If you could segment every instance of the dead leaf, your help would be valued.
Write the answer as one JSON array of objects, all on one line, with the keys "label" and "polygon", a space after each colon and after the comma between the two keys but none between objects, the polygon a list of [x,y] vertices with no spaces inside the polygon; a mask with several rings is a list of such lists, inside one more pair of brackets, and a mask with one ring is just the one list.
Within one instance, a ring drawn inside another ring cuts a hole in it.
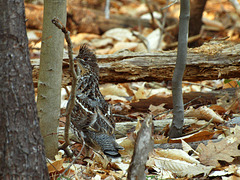
[{"label": "dead leaf", "polygon": [[240,151],[238,148],[238,147],[240,143],[240,126],[236,126],[235,129],[235,133],[232,135],[228,136],[224,139],[219,142],[215,143],[209,141],[208,145],[200,144],[197,149],[197,150],[200,154],[199,155],[200,162],[205,165],[218,166],[220,166],[218,160],[220,160],[228,162],[232,162],[236,156],[240,156]]},{"label": "dead leaf", "polygon": [[164,109],[165,104],[160,104],[162,105],[155,106],[151,104],[149,107],[150,112],[155,116],[155,115],[159,114],[164,111],[166,111],[165,107]]},{"label": "dead leaf", "polygon": [[197,155],[198,157],[199,153],[193,149],[190,145],[183,140],[181,140],[182,144],[182,147],[183,151],[187,153],[192,152],[196,155]]},{"label": "dead leaf", "polygon": [[100,38],[100,36],[96,34],[84,33],[79,33],[75,35],[71,35],[71,39],[73,44],[76,46],[76,45],[80,45],[81,44],[83,40],[90,40],[98,38]]},{"label": "dead leaf", "polygon": [[226,113],[226,109],[223,107],[219,105],[213,105],[209,107],[211,109],[215,112],[219,113],[217,114],[222,114]]},{"label": "dead leaf", "polygon": [[192,107],[189,108],[189,109],[185,111],[184,115],[187,117],[197,117],[199,119],[211,120],[213,117],[213,122],[219,123],[223,123],[224,121],[220,115],[215,112],[211,109],[206,106],[202,106],[200,107],[196,109],[195,109]]},{"label": "dead leaf", "polygon": [[138,45],[138,43],[134,42],[117,42],[114,46],[109,52],[110,54],[123,50],[127,50],[125,49],[132,51],[134,51]]},{"label": "dead leaf", "polygon": [[194,158],[190,156],[184,151],[180,149],[154,149],[153,157],[155,155],[157,155],[157,157],[162,157],[174,160],[179,160],[184,161],[190,163],[194,163],[199,164],[200,162]]},{"label": "dead leaf", "polygon": [[233,80],[230,80],[226,83],[224,83],[223,88],[223,89],[230,88],[239,87],[239,85],[237,81]]},{"label": "dead leaf", "polygon": [[130,30],[123,28],[113,28],[115,29],[111,29],[105,32],[103,36],[104,37],[112,38],[118,41],[122,41],[123,42],[128,40],[132,41],[132,40],[136,39],[132,34]]},{"label": "dead leaf", "polygon": [[212,139],[212,138],[214,134],[213,132],[209,132],[209,131],[204,130],[202,131],[189,135],[179,138],[174,138],[169,140],[169,143],[181,143],[181,140],[184,140],[186,142],[193,142],[197,141],[208,140]]},{"label": "dead leaf", "polygon": [[120,154],[123,155],[131,156],[133,153],[134,147],[134,143],[135,143],[134,139],[130,137],[130,138],[125,137],[120,139],[119,140],[118,138],[117,143],[124,148],[124,150],[120,150]]},{"label": "dead leaf", "polygon": [[63,168],[63,163],[65,159],[65,158],[58,160],[51,163],[47,163],[48,171],[50,173],[61,171]]},{"label": "dead leaf", "polygon": [[147,99],[146,91],[145,86],[145,82],[141,84],[141,87],[140,85],[136,93],[134,93],[134,101],[137,101],[141,99]]},{"label": "dead leaf", "polygon": [[113,43],[113,39],[111,38],[105,38],[103,39],[93,39],[91,42],[94,47],[99,48],[106,47],[108,45],[112,45]]},{"label": "dead leaf", "polygon": [[[152,50],[156,50],[158,48],[158,44],[160,39],[160,36],[161,32],[159,28],[157,28],[157,29],[150,33],[147,37],[147,39],[149,43],[149,49]],[[163,41],[164,37],[162,38],[162,42],[160,42],[161,46],[158,50],[159,50],[163,49],[166,45],[167,44]],[[163,36],[165,36],[164,34]]]},{"label": "dead leaf", "polygon": [[155,166],[159,168],[160,169],[168,170],[174,173],[178,176],[184,177],[185,176],[192,177],[196,175],[204,173],[204,175],[209,174],[213,167],[211,166],[205,166],[199,163],[197,164],[193,163],[189,163],[184,161],[170,159],[166,158],[158,157],[154,160],[155,162]]},{"label": "dead leaf", "polygon": [[202,19],[203,23],[209,26],[217,28],[214,30],[221,31],[219,30],[224,30],[225,29],[222,23],[218,21],[214,20],[206,19],[208,18],[203,17]]},{"label": "dead leaf", "polygon": [[125,86],[122,86],[122,84],[116,84],[118,85],[108,83],[107,84],[101,85],[100,88],[101,93],[105,96],[108,95],[125,96],[129,96],[129,95]]}]

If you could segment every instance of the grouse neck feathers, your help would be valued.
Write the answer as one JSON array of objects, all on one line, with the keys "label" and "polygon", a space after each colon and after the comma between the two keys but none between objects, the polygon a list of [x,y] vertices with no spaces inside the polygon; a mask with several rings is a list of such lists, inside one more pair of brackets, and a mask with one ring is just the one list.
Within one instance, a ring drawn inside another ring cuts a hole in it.
[{"label": "grouse neck feathers", "polygon": [[99,75],[99,69],[96,57],[94,53],[85,45],[80,47],[79,54],[76,58],[76,60],[81,71],[81,76],[77,83],[76,95],[75,100],[75,106],[72,111],[71,116],[71,121],[75,129],[77,129],[78,135],[82,137],[87,145],[91,147],[96,151],[100,150],[105,154],[110,157],[120,157],[118,150],[123,149],[115,141],[115,136],[114,132],[115,130],[115,126],[114,121],[112,116],[111,107],[105,100],[99,89],[99,81],[98,83]]}]

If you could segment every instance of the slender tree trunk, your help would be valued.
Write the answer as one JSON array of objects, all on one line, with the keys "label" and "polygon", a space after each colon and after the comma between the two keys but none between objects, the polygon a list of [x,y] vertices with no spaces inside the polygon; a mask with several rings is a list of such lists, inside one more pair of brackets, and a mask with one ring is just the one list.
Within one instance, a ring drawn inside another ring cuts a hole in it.
[{"label": "slender tree trunk", "polygon": [[190,12],[189,31],[189,36],[193,36],[199,34],[199,33],[201,29],[202,23],[203,25],[202,20],[202,16],[206,3],[207,0],[192,0],[190,1],[191,7]]},{"label": "slender tree trunk", "polygon": [[182,85],[182,81],[186,65],[187,51],[188,30],[189,24],[189,19],[190,15],[189,14],[190,4],[189,0],[181,0],[180,11],[179,33],[178,42],[178,48],[176,64],[173,76],[172,83],[173,108],[173,121],[170,129],[169,136],[171,138],[178,137],[182,135],[182,130],[184,118],[184,108],[183,104]]},{"label": "slender tree trunk", "polygon": [[32,77],[32,71],[29,57],[28,46],[28,42],[26,32],[24,8],[24,0],[1,0],[0,5],[0,57],[1,61],[0,66],[0,133],[0,179],[39,179],[43,180],[48,179],[48,171],[46,165],[42,138],[40,133],[39,122],[37,116],[37,111],[34,97],[34,93]]},{"label": "slender tree trunk", "polygon": [[41,132],[44,139],[45,149],[47,157],[54,160],[54,156],[58,153],[58,149],[57,128],[59,124],[58,120],[60,115],[61,91],[62,67],[62,62],[64,41],[64,37],[63,33],[56,28],[54,24],[52,24],[52,18],[57,17],[66,25],[66,0],[44,0],[44,13],[43,28],[42,43],[40,59],[40,68],[38,86],[38,100],[37,104],[40,121]]},{"label": "slender tree trunk", "polygon": [[[190,13],[189,30],[189,37],[197,35],[200,33],[203,22],[202,24],[202,17],[203,13],[207,0],[190,0]],[[189,43],[189,47],[196,47],[201,46],[202,42],[202,39],[199,39],[199,40]]]}]

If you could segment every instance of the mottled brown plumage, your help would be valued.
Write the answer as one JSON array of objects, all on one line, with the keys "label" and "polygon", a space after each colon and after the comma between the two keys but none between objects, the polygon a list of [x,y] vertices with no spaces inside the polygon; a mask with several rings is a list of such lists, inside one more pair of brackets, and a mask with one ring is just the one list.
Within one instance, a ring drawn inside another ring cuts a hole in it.
[{"label": "mottled brown plumage", "polygon": [[79,55],[75,58],[81,71],[81,76],[77,84],[76,96],[75,101],[75,106],[71,114],[71,121],[75,129],[77,129],[78,135],[82,137],[87,145],[91,147],[97,151],[101,150],[105,155],[112,157],[120,157],[118,150],[123,148],[115,142],[115,133],[114,135],[115,128],[114,121],[112,116],[111,107],[105,100],[99,89],[99,85],[98,81],[99,77],[99,68],[97,63],[97,59],[94,53],[89,49],[87,45],[80,46]]}]

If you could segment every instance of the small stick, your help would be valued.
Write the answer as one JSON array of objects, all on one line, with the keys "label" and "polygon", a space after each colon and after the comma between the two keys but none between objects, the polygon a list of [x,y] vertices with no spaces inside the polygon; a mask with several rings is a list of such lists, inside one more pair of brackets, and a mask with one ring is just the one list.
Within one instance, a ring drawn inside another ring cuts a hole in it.
[{"label": "small stick", "polygon": [[[163,39],[163,33],[165,32],[165,28],[164,30],[166,22],[167,12],[162,9],[161,10],[161,14],[163,14],[163,17],[161,25],[162,24],[161,26],[162,28],[163,29],[159,28],[160,33],[160,37],[157,45],[157,49],[159,49],[161,47],[162,49],[161,44],[161,43]],[[167,4],[168,2],[168,0],[167,0]]]},{"label": "small stick", "polygon": [[[163,114],[169,113],[169,112],[173,111],[173,109],[169,109],[169,110],[163,112],[154,116],[153,115],[153,119],[154,119],[159,116]],[[184,107],[197,99],[201,98],[203,96],[199,96],[195,98],[184,104]]]},{"label": "small stick", "polygon": [[182,135],[181,137],[183,137],[197,132],[203,129],[209,125],[211,125],[209,124],[213,121],[213,117],[210,121],[201,127],[197,129]]},{"label": "small stick", "polygon": [[105,9],[105,18],[108,19],[110,18],[110,0],[106,0]]},{"label": "small stick", "polygon": [[179,2],[179,0],[175,0],[175,1],[168,5],[160,9],[163,10],[170,7],[170,6],[174,5],[174,4]]},{"label": "small stick", "polygon": [[59,179],[61,179],[62,175],[63,177],[64,175],[70,168],[75,162],[81,154],[83,150],[83,149],[85,146],[85,144],[83,140],[83,145],[80,151],[77,155],[72,161],[68,167],[59,175]]},{"label": "small stick", "polygon": [[128,117],[124,115],[116,114],[111,114],[115,117],[119,117],[124,118],[133,122],[136,122],[138,120],[130,117]]},{"label": "small stick", "polygon": [[216,88],[210,86],[197,83],[192,82],[188,82],[184,81],[182,83],[184,84],[195,85],[199,86],[204,87],[215,90]]},{"label": "small stick", "polygon": [[149,151],[150,153],[153,149],[154,142],[152,138],[152,125],[153,127],[152,117],[153,116],[149,115],[145,118],[145,120],[142,124],[141,128],[138,133],[137,136],[134,148],[134,150],[132,158],[128,171],[127,179],[131,180],[133,179],[137,179],[141,180],[146,179],[145,168],[148,157]]},{"label": "small stick", "polygon": [[145,3],[148,9],[151,16],[152,24],[153,28],[157,27],[156,26],[161,29],[158,23],[156,23],[153,13],[148,0],[145,0]]},{"label": "small stick", "polygon": [[71,97],[69,102],[68,103],[65,114],[64,115],[66,116],[65,131],[64,135],[65,143],[58,149],[64,149],[64,151],[69,144],[69,130],[71,118],[71,112],[74,107],[75,103],[76,90],[77,80],[78,79],[77,74],[74,68],[74,62],[72,48],[72,42],[70,38],[70,32],[66,30],[65,26],[62,24],[58,18],[54,18],[53,20],[52,18],[52,23],[57,27],[64,33],[68,46],[68,52],[70,67],[70,72],[73,79],[72,80],[72,84]]},{"label": "small stick", "polygon": [[148,52],[150,51],[149,44],[148,40],[142,35],[139,33],[137,33],[133,31],[131,31],[132,35],[138,38],[143,44],[146,48]]}]

